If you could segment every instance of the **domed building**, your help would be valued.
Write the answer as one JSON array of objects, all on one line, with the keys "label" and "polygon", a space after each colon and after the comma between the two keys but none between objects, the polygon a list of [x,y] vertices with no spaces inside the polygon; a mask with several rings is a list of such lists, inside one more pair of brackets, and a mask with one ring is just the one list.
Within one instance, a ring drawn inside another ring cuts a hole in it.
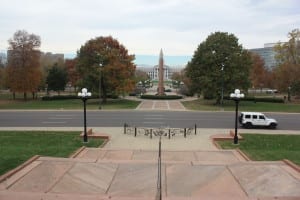
[{"label": "domed building", "polygon": [[[159,65],[156,65],[152,67],[146,67],[138,66],[137,69],[142,70],[140,71],[146,72],[151,80],[159,80]],[[178,73],[183,69],[182,65],[181,67],[177,66],[178,67],[173,67],[166,65],[163,64],[163,72],[164,70],[163,76],[164,74],[163,80],[171,80],[172,78],[173,73],[178,72]],[[162,60],[163,59],[163,55],[161,51]]]}]

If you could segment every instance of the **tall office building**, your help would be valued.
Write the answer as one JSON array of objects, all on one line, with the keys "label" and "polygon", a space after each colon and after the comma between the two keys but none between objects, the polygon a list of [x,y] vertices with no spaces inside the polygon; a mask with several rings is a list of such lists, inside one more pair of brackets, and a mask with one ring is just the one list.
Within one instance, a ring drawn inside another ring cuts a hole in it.
[{"label": "tall office building", "polygon": [[266,43],[265,45],[264,43],[264,48],[261,48],[249,49],[250,52],[253,52],[261,56],[265,63],[265,67],[271,70],[273,68],[276,66],[276,62],[275,57],[276,53],[273,48],[277,43]]},{"label": "tall office building", "polygon": [[5,65],[7,62],[7,58],[5,53],[0,52],[0,65]]}]

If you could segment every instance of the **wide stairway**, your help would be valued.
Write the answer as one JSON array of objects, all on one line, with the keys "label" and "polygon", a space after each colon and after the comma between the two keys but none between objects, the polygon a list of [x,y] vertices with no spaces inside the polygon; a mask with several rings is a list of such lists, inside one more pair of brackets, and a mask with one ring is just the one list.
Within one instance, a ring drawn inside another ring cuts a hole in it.
[{"label": "wide stairway", "polygon": [[[56,199],[67,200],[73,200],[82,199],[86,200],[119,199],[123,200],[136,199],[157,199],[158,171],[158,151],[153,151],[113,149],[85,148],[73,158],[38,157],[30,162],[22,169],[0,183],[0,200],[15,200],[19,199],[26,200],[52,200]],[[246,161],[242,155],[236,151],[216,151],[162,151],[161,164],[162,199],[176,199],[181,200],[190,199],[216,199],[241,200],[300,199],[300,173],[283,162],[260,162]]]}]

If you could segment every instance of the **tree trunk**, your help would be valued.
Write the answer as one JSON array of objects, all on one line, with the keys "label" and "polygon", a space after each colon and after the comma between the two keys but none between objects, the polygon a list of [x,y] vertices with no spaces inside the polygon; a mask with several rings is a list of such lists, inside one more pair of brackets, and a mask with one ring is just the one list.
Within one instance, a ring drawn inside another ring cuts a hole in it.
[{"label": "tree trunk", "polygon": [[13,100],[15,100],[15,92],[13,92]]},{"label": "tree trunk", "polygon": [[25,102],[27,99],[27,94],[28,93],[24,92],[24,98]]},{"label": "tree trunk", "polygon": [[35,97],[35,92],[32,92],[32,98],[34,101]]}]

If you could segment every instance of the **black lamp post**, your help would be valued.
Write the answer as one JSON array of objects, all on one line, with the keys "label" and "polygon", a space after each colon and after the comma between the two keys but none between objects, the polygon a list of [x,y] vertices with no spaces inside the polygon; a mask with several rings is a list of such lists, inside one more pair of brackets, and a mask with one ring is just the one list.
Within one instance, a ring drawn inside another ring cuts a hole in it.
[{"label": "black lamp post", "polygon": [[236,107],[235,116],[235,131],[234,140],[234,144],[238,144],[237,128],[238,112],[238,105],[241,98],[244,98],[244,94],[241,94],[239,89],[235,89],[234,93],[232,93],[230,94],[230,98],[232,98],[235,102]]},{"label": "black lamp post", "polygon": [[224,89],[224,64],[222,64],[222,69],[221,67],[222,75],[222,81],[221,96],[221,106],[223,109],[223,103]]},{"label": "black lamp post", "polygon": [[83,88],[81,92],[78,93],[78,96],[81,97],[82,100],[84,104],[84,129],[83,142],[86,143],[88,142],[87,132],[86,119],[86,102],[89,96],[90,98],[91,94],[89,91],[88,93],[86,88]]}]

